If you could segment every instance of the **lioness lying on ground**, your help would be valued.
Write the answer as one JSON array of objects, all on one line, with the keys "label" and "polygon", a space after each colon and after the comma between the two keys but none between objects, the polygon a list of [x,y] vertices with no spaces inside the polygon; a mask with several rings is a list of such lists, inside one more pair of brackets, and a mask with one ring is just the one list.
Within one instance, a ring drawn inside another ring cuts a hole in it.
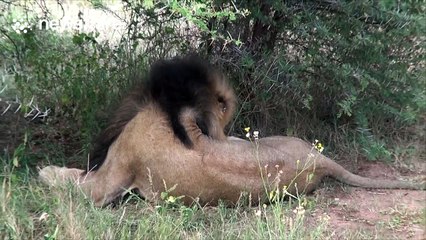
[{"label": "lioness lying on ground", "polygon": [[168,123],[166,114],[154,103],[150,103],[129,122],[109,149],[107,158],[99,170],[82,175],[83,170],[62,168],[53,166],[46,167],[40,171],[40,178],[51,186],[69,179],[75,182],[87,195],[91,197],[98,207],[109,203],[128,189],[136,188],[146,200],[156,200],[161,192],[174,187],[170,194],[176,196],[184,196],[183,203],[190,204],[196,198],[200,204],[216,204],[221,199],[230,203],[237,203],[242,192],[249,192],[254,203],[266,200],[267,193],[270,189],[287,187],[287,191],[292,194],[312,191],[324,176],[331,176],[351,185],[372,188],[392,188],[425,189],[425,185],[399,181],[371,179],[352,174],[333,161],[319,153],[301,139],[290,137],[271,137],[259,139],[256,143],[243,140],[218,141],[204,135],[196,123],[196,114],[190,110],[184,112],[181,119],[194,145],[194,149],[188,149],[175,137]]}]

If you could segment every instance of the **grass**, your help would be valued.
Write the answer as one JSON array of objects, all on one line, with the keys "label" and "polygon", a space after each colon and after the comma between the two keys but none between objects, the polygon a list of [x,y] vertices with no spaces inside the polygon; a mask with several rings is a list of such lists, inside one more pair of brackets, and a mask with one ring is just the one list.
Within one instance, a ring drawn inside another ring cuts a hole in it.
[{"label": "grass", "polygon": [[242,205],[232,208],[228,208],[223,205],[212,207],[194,205],[189,207],[176,203],[164,202],[155,204],[147,202],[132,194],[118,206],[111,206],[104,208],[96,208],[79,190],[69,186],[53,188],[48,188],[38,181],[35,172],[28,168],[15,168],[7,157],[3,157],[1,161],[2,173],[0,178],[1,182],[0,195],[0,239],[7,239],[177,239],[327,239],[327,220],[313,225],[308,225],[306,218],[312,209],[298,206],[311,206],[308,202],[313,200],[305,197],[295,200],[278,203],[267,206],[250,207]]},{"label": "grass", "polygon": [[[303,196],[265,206],[250,207],[245,204],[241,204],[234,208],[228,208],[223,205],[212,207],[194,205],[189,207],[171,201],[160,203],[148,203],[133,194],[117,207],[96,208],[81,192],[70,185],[59,188],[49,188],[37,180],[37,166],[48,164],[62,165],[70,162],[69,157],[62,148],[66,145],[60,141],[46,137],[50,139],[37,145],[29,141],[17,146],[14,152],[0,156],[0,212],[0,239],[337,239],[380,239],[382,232],[397,233],[406,226],[420,222],[424,226],[424,217],[419,219],[419,215],[408,216],[405,209],[396,208],[386,215],[392,214],[391,220],[376,224],[374,229],[364,229],[361,221],[358,229],[334,230],[335,225],[330,224],[329,212],[333,208],[342,214],[343,219],[357,208],[351,205],[340,207],[330,202],[324,206],[324,201],[333,201],[331,196],[337,187],[320,187],[328,193],[324,200],[318,199],[318,195]],[[23,139],[39,131],[38,127],[47,127],[46,131],[53,127],[32,125],[29,133],[22,135]],[[83,162],[84,156],[75,156],[76,161]],[[41,149],[36,155],[33,151],[34,147]],[[352,190],[343,185],[346,193]],[[349,219],[344,224],[353,222]]]},{"label": "grass", "polygon": [[[409,231],[415,231],[410,226],[415,225],[425,226],[425,213],[421,218],[418,214],[410,215],[406,209],[397,207],[399,203],[395,201],[395,208],[383,213],[383,218],[392,214],[391,220],[377,223],[373,228],[363,229],[362,220],[343,220],[345,224],[357,224],[355,229],[336,230],[328,214],[333,210],[341,214],[340,221],[358,210],[354,205],[341,206],[337,203],[333,203],[333,192],[342,187],[348,195],[352,190],[344,185],[338,187],[322,186],[316,194],[307,196],[299,196],[290,200],[282,201],[266,206],[248,206],[242,203],[234,208],[228,208],[223,205],[216,207],[200,206],[196,205],[188,207],[173,201],[167,201],[160,203],[148,203],[133,194],[116,207],[111,206],[104,208],[96,208],[81,192],[70,185],[59,188],[49,188],[37,180],[37,166],[48,164],[62,165],[70,162],[70,158],[60,146],[65,147],[62,141],[48,138],[49,140],[36,145],[29,140],[20,145],[11,153],[0,156],[0,239],[380,239],[381,234],[388,233],[401,237],[401,229],[408,227]],[[39,131],[38,125],[32,125],[29,133],[22,135],[23,140]],[[78,162],[83,162],[84,156],[73,156]],[[318,198],[322,191],[327,191],[323,199]],[[42,125],[45,132],[53,127]],[[34,149],[39,148],[38,153],[34,153]],[[375,213],[379,209],[373,209]]]}]

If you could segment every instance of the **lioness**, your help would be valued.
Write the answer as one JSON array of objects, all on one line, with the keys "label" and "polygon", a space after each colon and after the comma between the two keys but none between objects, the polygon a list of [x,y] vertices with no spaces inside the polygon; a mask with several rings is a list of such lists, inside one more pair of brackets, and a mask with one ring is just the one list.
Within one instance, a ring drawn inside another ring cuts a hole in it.
[{"label": "lioness", "polygon": [[191,204],[195,198],[202,204],[216,205],[219,199],[235,204],[239,199],[242,192],[250,192],[254,203],[265,201],[268,191],[275,188],[282,189],[286,186],[286,190],[292,194],[312,191],[324,176],[331,176],[351,185],[372,188],[392,188],[425,189],[425,184],[365,178],[351,173],[333,161],[319,153],[303,140],[291,137],[266,137],[253,142],[236,139],[225,141],[214,140],[203,134],[196,121],[197,114],[190,109],[182,113],[181,121],[194,145],[193,149],[187,148],[176,138],[168,122],[167,114],[154,102],[148,104],[129,122],[109,149],[108,154],[102,166],[96,171],[83,174],[84,170],[62,168],[54,166],[45,167],[39,173],[42,180],[50,185],[54,185],[68,179],[75,181],[87,195],[91,197],[98,207],[109,203],[128,189],[137,188],[142,196],[148,200],[157,200],[160,193],[173,187],[172,196],[185,196],[183,200],[185,204]]}]

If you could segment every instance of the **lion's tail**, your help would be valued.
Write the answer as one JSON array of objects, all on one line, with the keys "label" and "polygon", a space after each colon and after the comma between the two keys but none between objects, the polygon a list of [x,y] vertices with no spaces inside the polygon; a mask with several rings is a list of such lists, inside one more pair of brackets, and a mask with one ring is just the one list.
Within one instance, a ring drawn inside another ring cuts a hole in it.
[{"label": "lion's tail", "polygon": [[330,159],[326,158],[326,164],[328,165],[329,173],[328,175],[333,177],[344,183],[355,186],[369,188],[395,189],[409,189],[422,190],[426,190],[426,183],[416,183],[404,181],[396,180],[374,179],[360,176],[352,173],[347,170],[337,163]]}]

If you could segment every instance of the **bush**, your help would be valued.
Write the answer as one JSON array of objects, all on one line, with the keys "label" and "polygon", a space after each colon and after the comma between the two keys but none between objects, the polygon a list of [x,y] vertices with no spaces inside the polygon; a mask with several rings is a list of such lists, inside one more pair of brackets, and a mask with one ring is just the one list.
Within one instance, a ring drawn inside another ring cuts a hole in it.
[{"label": "bush", "polygon": [[426,105],[424,60],[421,58],[424,51],[421,34],[425,29],[424,5],[416,1],[400,3],[361,1],[309,1],[301,3],[297,1],[266,1],[261,4],[252,5],[242,2],[237,8],[247,8],[250,14],[247,18],[237,19],[234,24],[220,22],[219,30],[232,32],[233,36],[243,42],[243,47],[236,50],[235,46],[228,47],[225,51],[212,51],[212,55],[221,55],[220,59],[227,59],[224,65],[230,66],[231,75],[240,87],[239,91],[244,99],[242,114],[239,119],[256,126],[268,134],[276,134],[280,132],[294,133],[309,139],[320,138],[338,148],[345,147],[339,135],[344,134],[346,138],[356,141],[357,148],[362,149],[364,155],[371,159],[389,158],[393,147],[392,143],[401,136],[414,135],[409,130],[412,125],[419,124],[424,114]]},{"label": "bush", "polygon": [[[356,151],[360,149],[363,155],[371,159],[389,159],[398,148],[395,144],[400,138],[411,141],[423,138],[422,132],[411,132],[412,126],[421,124],[426,107],[424,55],[424,40],[420,33],[425,31],[424,5],[417,1],[394,2],[384,1],[263,1],[259,3],[251,1],[230,2],[226,1],[170,1],[164,2],[144,1],[138,2],[122,0],[128,19],[127,30],[116,47],[98,41],[96,33],[55,34],[37,31],[31,31],[25,34],[17,34],[9,29],[1,28],[2,34],[7,37],[0,42],[5,54],[19,64],[15,69],[15,81],[21,96],[28,101],[34,96],[38,102],[53,109],[55,119],[66,119],[63,124],[82,131],[73,132],[87,145],[92,136],[103,124],[96,112],[104,112],[117,95],[128,87],[135,75],[143,75],[148,65],[157,59],[196,51],[207,57],[227,73],[237,91],[241,106],[230,129],[230,134],[242,134],[244,127],[249,126],[260,130],[263,135],[279,134],[294,135],[311,140],[320,139],[333,150]],[[108,11],[108,7],[100,1],[93,1],[95,7]]]}]

